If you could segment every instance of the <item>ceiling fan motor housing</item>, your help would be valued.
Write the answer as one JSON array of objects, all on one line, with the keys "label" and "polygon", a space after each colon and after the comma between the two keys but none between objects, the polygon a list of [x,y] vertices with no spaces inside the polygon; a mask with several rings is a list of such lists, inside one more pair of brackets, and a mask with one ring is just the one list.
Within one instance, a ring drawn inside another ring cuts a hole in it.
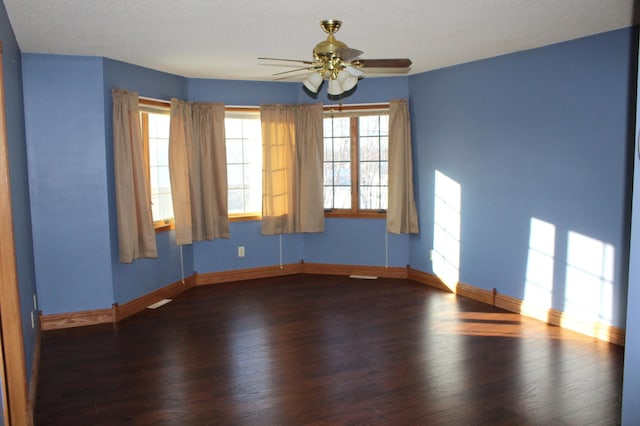
[{"label": "ceiling fan motor housing", "polygon": [[338,20],[325,20],[320,23],[323,30],[329,34],[327,39],[317,44],[313,50],[313,55],[315,59],[323,64],[323,68],[319,71],[324,74],[329,74],[326,76],[334,80],[337,76],[337,74],[343,67],[343,62],[337,54],[338,50],[342,48],[347,49],[348,47],[346,44],[336,39],[333,33],[337,32],[340,27],[342,22]]}]

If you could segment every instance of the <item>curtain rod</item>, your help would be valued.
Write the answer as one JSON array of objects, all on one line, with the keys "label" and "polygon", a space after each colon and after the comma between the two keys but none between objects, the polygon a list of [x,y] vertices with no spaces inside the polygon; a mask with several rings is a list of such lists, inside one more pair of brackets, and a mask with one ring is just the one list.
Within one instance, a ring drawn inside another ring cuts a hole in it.
[{"label": "curtain rod", "polygon": [[[339,112],[344,110],[348,111],[361,110],[369,110],[388,109],[390,104],[388,103],[374,103],[370,104],[347,104],[323,105],[323,111],[337,111]],[[170,107],[170,101],[149,97],[139,96],[139,99],[145,103],[151,105],[163,107]],[[259,110],[259,106],[229,106],[225,105],[225,109],[232,111],[238,111],[240,112],[245,111],[250,112]]]}]

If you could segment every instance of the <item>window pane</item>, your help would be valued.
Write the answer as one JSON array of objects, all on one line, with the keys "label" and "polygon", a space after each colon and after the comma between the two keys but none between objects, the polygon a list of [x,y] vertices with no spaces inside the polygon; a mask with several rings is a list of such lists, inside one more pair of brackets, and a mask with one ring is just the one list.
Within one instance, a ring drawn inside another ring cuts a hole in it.
[{"label": "window pane", "polygon": [[327,162],[332,161],[334,160],[333,153],[333,139],[327,138],[325,136],[324,143],[324,161]]},{"label": "window pane", "polygon": [[228,189],[241,189],[244,187],[243,170],[243,165],[232,164],[228,164],[227,169],[228,177],[227,175],[228,183]]},{"label": "window pane", "polygon": [[323,119],[323,134],[324,138],[329,138],[333,137],[333,120],[330,118],[327,118]]},{"label": "window pane", "polygon": [[379,116],[364,116],[359,118],[359,136],[375,136],[380,134],[380,123]]},{"label": "window pane", "polygon": [[242,138],[242,120],[233,118],[225,118],[225,131],[226,139],[238,139]]},{"label": "window pane", "polygon": [[381,115],[380,117],[379,115],[380,121],[380,135],[388,135],[389,120],[389,116],[387,115]]},{"label": "window pane", "polygon": [[155,220],[162,220],[169,219],[173,218],[173,212],[171,194],[169,193],[165,193],[158,196],[158,218],[160,218]]},{"label": "window pane", "polygon": [[325,186],[324,189],[324,208],[327,209],[332,209],[334,206],[333,198],[334,194],[334,187],[332,186]]},{"label": "window pane", "polygon": [[351,209],[351,187],[336,186],[334,189],[335,194],[334,197],[334,208],[339,209]]},{"label": "window pane", "polygon": [[382,137],[381,135],[380,140],[380,160],[388,161],[388,137],[386,136]]},{"label": "window pane", "polygon": [[376,161],[380,159],[380,137],[360,137],[359,151],[359,155],[360,161]]},{"label": "window pane", "polygon": [[376,186],[361,186],[360,191],[360,208],[368,210],[376,210],[380,208],[380,187]]},{"label": "window pane", "polygon": [[339,163],[334,163],[334,185],[341,185],[350,186],[351,182],[351,170],[350,163],[343,162]]},{"label": "window pane", "polygon": [[351,151],[350,138],[334,138],[333,141],[333,161],[350,161]]},{"label": "window pane", "polygon": [[329,186],[333,184],[334,175],[333,174],[333,164],[331,163],[325,163],[324,166],[324,184],[325,186]]},{"label": "window pane", "polygon": [[388,162],[385,161],[380,163],[380,185],[387,187],[388,185]]},{"label": "window pane", "polygon": [[169,163],[168,158],[169,147],[168,143],[168,139],[150,138],[149,142],[150,146],[154,145],[154,150],[156,154],[156,160],[155,165],[168,167]]},{"label": "window pane", "polygon": [[170,175],[168,167],[157,167],[157,187],[159,193],[170,193],[171,190],[170,185]]},{"label": "window pane", "polygon": [[150,113],[148,114],[149,126],[149,134],[150,138],[156,138],[167,139],[169,138],[170,122],[170,118],[169,114]]},{"label": "window pane", "polygon": [[242,163],[243,153],[243,147],[242,140],[234,139],[227,139],[226,142],[227,164],[235,164]]},{"label": "window pane", "polygon": [[332,137],[350,137],[350,117],[336,117],[338,118],[329,119],[333,121],[333,132]]},{"label": "window pane", "polygon": [[241,189],[228,189],[228,205],[229,213],[242,213],[244,205],[243,190]]},{"label": "window pane", "polygon": [[380,188],[380,209],[385,210],[387,210],[388,206],[388,186],[384,186]]},{"label": "window pane", "polygon": [[380,162],[361,162],[360,165],[360,185],[380,185]]}]

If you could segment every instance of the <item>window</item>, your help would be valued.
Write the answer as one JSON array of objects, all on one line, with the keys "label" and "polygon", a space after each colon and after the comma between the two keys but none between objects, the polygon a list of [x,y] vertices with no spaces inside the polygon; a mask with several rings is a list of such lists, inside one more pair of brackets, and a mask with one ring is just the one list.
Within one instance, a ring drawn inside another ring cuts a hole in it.
[{"label": "window", "polygon": [[[327,115],[324,119],[324,208],[328,216],[359,217],[366,216],[379,217],[385,214],[387,207],[388,177],[388,114],[384,107],[376,106],[376,110],[356,109],[335,115]],[[227,108],[225,123],[228,189],[228,209],[230,220],[256,219],[260,217],[262,208],[262,148],[260,114],[258,109],[236,108]],[[168,158],[170,117],[168,103],[140,100],[141,122],[151,190],[153,219],[157,230],[171,229],[173,225],[173,215]]]},{"label": "window", "polygon": [[168,150],[170,118],[168,109],[149,105],[141,106],[141,125],[143,137],[145,157],[147,164],[147,171],[150,183],[152,204],[152,214],[156,230],[170,229],[173,224],[173,211],[169,172]]},{"label": "window", "polygon": [[388,178],[388,114],[362,111],[349,116],[327,116],[324,120],[324,206],[328,215],[347,216],[379,216],[385,213],[387,206]]},{"label": "window", "polygon": [[230,218],[255,218],[261,216],[262,188],[262,147],[260,115],[258,111],[245,112],[230,110],[226,112],[225,125],[227,161],[228,191],[228,209]]}]

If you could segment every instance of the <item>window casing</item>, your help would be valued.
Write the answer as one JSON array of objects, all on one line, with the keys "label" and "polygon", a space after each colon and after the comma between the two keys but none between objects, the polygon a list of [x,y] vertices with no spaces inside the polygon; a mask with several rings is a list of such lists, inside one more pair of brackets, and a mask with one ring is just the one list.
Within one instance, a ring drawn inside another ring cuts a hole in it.
[{"label": "window casing", "polygon": [[324,204],[326,216],[357,217],[367,216],[372,217],[384,217],[387,209],[388,179],[388,110],[376,110],[371,111],[365,110],[348,111],[337,114],[330,111],[325,114],[324,123]]}]

